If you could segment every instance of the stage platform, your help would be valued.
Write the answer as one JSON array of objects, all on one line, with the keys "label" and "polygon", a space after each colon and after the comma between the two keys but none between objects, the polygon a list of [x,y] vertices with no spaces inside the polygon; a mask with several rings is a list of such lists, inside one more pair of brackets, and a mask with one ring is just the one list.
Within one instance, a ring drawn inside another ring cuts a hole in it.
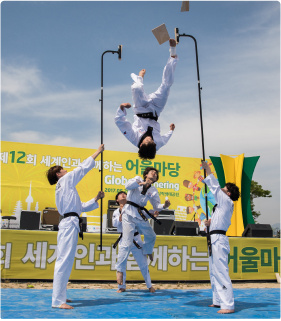
[{"label": "stage platform", "polygon": [[2,303],[1,314],[2,319],[33,319],[37,318],[52,319],[119,319],[123,318],[132,319],[223,319],[280,319],[280,289],[234,289],[235,305],[235,313],[226,315],[217,314],[218,308],[209,308],[207,305],[213,303],[211,299],[212,295],[211,290],[159,290],[155,293],[151,295],[148,291],[142,290],[132,290],[119,294],[114,290],[68,290],[68,297],[73,300],[73,310],[69,310],[55,309],[51,308],[51,302],[52,290],[18,289],[2,289],[1,296]]},{"label": "stage platform", "polygon": [[[27,279],[52,280],[53,276],[56,257],[57,237],[57,232],[45,231],[10,230],[6,229],[1,231],[1,279]],[[157,235],[154,251],[154,261],[149,263],[149,268],[152,281],[209,281],[208,253],[206,237],[174,236],[167,236]],[[229,237],[230,246],[229,263],[229,272],[232,280],[276,280],[275,273],[280,273],[280,238],[261,238]],[[70,280],[100,280],[107,281],[116,279],[115,265],[117,260],[118,250],[112,247],[118,237],[118,234],[103,234],[103,252],[99,251],[100,238],[99,234],[91,233],[84,233],[84,240],[78,239],[78,244]],[[142,276],[134,258],[130,254],[127,266],[127,281],[137,281],[142,280]]]}]

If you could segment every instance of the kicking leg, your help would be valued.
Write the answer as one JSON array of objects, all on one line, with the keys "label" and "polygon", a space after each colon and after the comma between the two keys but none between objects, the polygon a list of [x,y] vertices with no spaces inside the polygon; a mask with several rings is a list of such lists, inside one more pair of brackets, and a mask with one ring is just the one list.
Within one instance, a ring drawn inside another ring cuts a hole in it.
[{"label": "kicking leg", "polygon": [[143,78],[146,71],[147,70],[143,69],[139,72],[139,76],[136,75],[132,73],[131,76],[134,81],[133,85],[131,87],[133,102],[133,108],[137,108],[138,112],[146,112],[146,110],[142,108],[146,108],[149,102],[149,99],[147,95],[144,91]]},{"label": "kicking leg", "polygon": [[[141,249],[137,249],[137,248],[133,246],[132,249],[132,253],[139,267],[146,284],[146,285],[149,290],[149,292],[154,293],[155,291],[156,290],[152,287],[151,280],[149,272],[148,264],[147,263],[147,259],[146,255],[143,254]],[[140,237],[136,239],[135,239],[140,246],[142,247],[143,245],[143,243]]]},{"label": "kicking leg", "polygon": [[142,248],[142,251],[144,255],[148,255],[151,260],[153,261],[153,250],[156,238],[156,235],[149,223],[148,221],[140,221],[140,219],[137,225],[137,229],[140,233],[144,235],[144,240]]},{"label": "kicking leg", "polygon": [[157,91],[153,93],[148,95],[148,98],[152,100],[154,106],[158,116],[159,116],[165,106],[170,92],[170,88],[172,85],[174,81],[174,74],[177,63],[178,60],[176,55],[176,58],[174,58],[170,57],[164,69],[162,78],[162,82],[160,86],[157,90]]}]

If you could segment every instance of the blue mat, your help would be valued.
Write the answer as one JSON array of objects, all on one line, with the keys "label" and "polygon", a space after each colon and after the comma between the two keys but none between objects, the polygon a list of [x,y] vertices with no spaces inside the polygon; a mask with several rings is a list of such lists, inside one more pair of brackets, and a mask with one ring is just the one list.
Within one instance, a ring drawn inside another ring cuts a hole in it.
[{"label": "blue mat", "polygon": [[155,293],[151,295],[148,291],[142,290],[129,290],[120,294],[116,293],[116,290],[102,290],[90,289],[76,290],[72,289],[68,290],[68,298],[73,300],[74,310],[69,310],[55,309],[51,308],[51,300],[52,290],[20,289],[2,289],[1,296],[2,299],[1,318],[12,319],[22,318],[26,319],[43,318],[52,318],[61,319],[65,318],[86,319],[121,318],[174,319],[188,318],[209,319],[219,318],[240,319],[259,319],[280,318],[280,289],[234,289],[235,305],[235,314],[221,315],[217,313],[218,309],[208,307],[212,302],[211,298],[212,296],[211,290],[159,290]]}]

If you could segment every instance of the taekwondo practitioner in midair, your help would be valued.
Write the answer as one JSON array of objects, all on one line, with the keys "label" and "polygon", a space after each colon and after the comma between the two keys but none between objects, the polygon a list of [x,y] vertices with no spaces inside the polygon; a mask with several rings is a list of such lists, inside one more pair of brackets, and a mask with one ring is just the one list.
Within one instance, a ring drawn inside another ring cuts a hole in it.
[{"label": "taekwondo practitioner in midair", "polygon": [[[151,280],[148,267],[147,259],[147,255],[143,254],[142,249],[143,243],[140,236],[139,232],[135,229],[134,233],[133,244],[131,251],[137,263],[144,278],[147,287],[152,294],[156,291],[152,286]],[[120,247],[122,243],[122,236],[123,232],[122,225],[122,220],[123,208],[126,203],[127,199],[127,193],[123,191],[119,191],[116,196],[116,201],[120,207],[114,211],[112,219],[112,226],[117,227],[117,231],[121,233],[117,241],[114,245],[115,247],[118,243]],[[123,274],[123,284],[118,286],[118,293],[124,292],[126,289],[126,270]],[[150,211],[151,214],[158,216],[159,212],[154,212]]]},{"label": "taekwondo practitioner in midair", "polygon": [[153,211],[160,211],[170,206],[170,201],[166,200],[164,204],[161,204],[158,192],[156,188],[151,185],[158,180],[159,176],[158,170],[152,167],[147,167],[143,173],[143,180],[139,175],[131,179],[125,184],[125,188],[128,190],[127,201],[122,210],[122,226],[123,228],[122,243],[119,247],[118,259],[116,264],[117,276],[117,283],[122,286],[123,282],[123,275],[126,271],[127,259],[132,248],[135,230],[137,230],[140,234],[144,235],[144,242],[142,246],[142,251],[143,255],[148,255],[151,261],[153,261],[153,250],[156,238],[156,235],[148,221],[147,218],[150,218],[148,212],[145,208],[148,200],[153,207]]},{"label": "taekwondo practitioner in midair", "polygon": [[238,200],[240,195],[239,189],[234,183],[227,183],[225,187],[221,188],[218,181],[211,172],[209,165],[205,162],[202,162],[202,166],[206,171],[207,176],[203,182],[206,183],[215,198],[217,203],[211,219],[205,221],[205,225],[210,227],[211,246],[212,252],[211,256],[209,258],[209,268],[213,297],[213,304],[208,307],[216,307],[222,309],[217,312],[222,314],[234,312],[234,300],[232,284],[229,276],[228,261],[228,256],[230,249],[228,238],[226,232],[230,225],[234,207],[234,203],[233,202]]},{"label": "taekwondo practitioner in midair", "polygon": [[57,238],[57,255],[54,272],[53,286],[52,305],[53,308],[72,309],[74,308],[65,303],[67,302],[72,302],[66,298],[67,284],[70,276],[74,260],[78,238],[78,235],[83,238],[81,213],[91,211],[99,207],[97,201],[104,197],[104,192],[100,191],[96,197],[86,203],[82,202],[75,187],[88,172],[95,167],[95,159],[104,149],[104,145],[102,144],[95,153],[84,161],[76,168],[72,171],[68,173],[62,166],[52,166],[47,172],[47,177],[51,185],[57,184],[55,193],[56,205],[59,213],[63,218],[60,223]]},{"label": "taekwondo practitioner in midair", "polygon": [[126,119],[127,111],[125,110],[132,106],[128,103],[121,104],[117,111],[115,118],[115,122],[122,133],[132,144],[139,148],[138,154],[141,159],[154,159],[157,151],[163,146],[167,144],[175,128],[174,124],[170,124],[170,130],[165,135],[161,136],[160,131],[160,125],[157,120],[164,108],[168,98],[170,90],[174,80],[174,73],[178,61],[178,57],[176,54],[176,43],[174,39],[170,39],[170,56],[163,72],[162,82],[157,91],[148,95],[144,92],[143,83],[143,78],[147,70],[143,69],[139,72],[139,76],[133,73],[130,75],[134,82],[130,89],[132,89],[134,116],[134,123],[132,124]]}]

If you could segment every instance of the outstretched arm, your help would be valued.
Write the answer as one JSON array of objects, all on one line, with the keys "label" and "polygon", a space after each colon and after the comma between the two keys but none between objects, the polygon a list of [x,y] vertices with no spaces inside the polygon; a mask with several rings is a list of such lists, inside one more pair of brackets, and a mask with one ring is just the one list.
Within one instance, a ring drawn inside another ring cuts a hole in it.
[{"label": "outstretched arm", "polygon": [[169,207],[170,205],[170,201],[168,200],[166,200],[164,204],[161,204],[160,198],[158,192],[156,192],[149,200],[151,204],[153,207],[154,211],[162,211],[160,210],[165,209]]},{"label": "outstretched arm", "polygon": [[125,188],[128,190],[130,190],[138,188],[141,184],[142,180],[140,176],[137,176],[133,178],[128,180],[126,184],[125,183]]},{"label": "outstretched arm", "polygon": [[204,184],[205,182],[214,196],[218,204],[222,203],[225,196],[225,195],[221,190],[221,189],[220,185],[218,181],[215,177],[211,172],[211,170],[209,166],[206,162],[202,161],[202,168],[206,170],[207,177],[203,180]]},{"label": "outstretched arm", "polygon": [[138,146],[138,139],[137,135],[134,131],[132,127],[132,124],[127,120],[126,116],[127,114],[126,109],[131,107],[132,106],[128,103],[124,103],[122,104],[121,104],[117,111],[115,118],[115,122],[117,126],[122,133],[133,145]]},{"label": "outstretched arm", "polygon": [[174,126],[173,122],[170,126],[170,131],[168,131],[165,135],[161,136],[163,140],[165,146],[167,144],[172,135],[175,128],[175,124]]},{"label": "outstretched arm", "polygon": [[101,144],[97,150],[91,157],[95,160],[99,154],[103,152],[104,150],[104,144]]},{"label": "outstretched arm", "polygon": [[95,159],[104,149],[104,144],[103,144],[101,145],[100,145],[96,152],[85,160],[76,168],[72,171],[68,173],[67,174],[67,179],[71,180],[74,186],[76,186],[80,181],[90,170],[94,168],[95,164]]}]

